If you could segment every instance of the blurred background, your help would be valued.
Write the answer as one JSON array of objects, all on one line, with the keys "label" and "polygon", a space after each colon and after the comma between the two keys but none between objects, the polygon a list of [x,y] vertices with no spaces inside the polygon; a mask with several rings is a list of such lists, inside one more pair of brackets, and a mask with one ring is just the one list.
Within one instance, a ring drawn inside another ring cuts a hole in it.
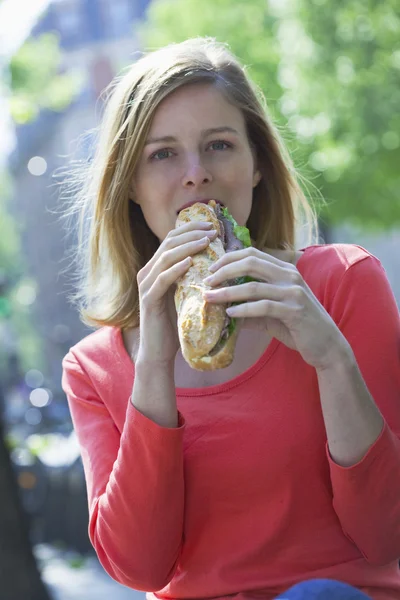
[{"label": "blurred background", "polygon": [[0,0],[0,418],[4,442],[0,452],[0,563],[8,588],[7,600],[107,599],[111,593],[116,600],[145,597],[116,583],[101,571],[87,538],[87,506],[81,461],[65,398],[61,389],[61,360],[71,346],[88,333],[66,299],[72,285],[66,257],[69,242],[59,216],[64,201],[55,172],[73,160],[90,160],[95,129],[102,111],[102,92],[113,77],[138,57],[138,52],[199,35],[209,35],[229,44],[266,95],[270,112],[278,125],[301,175],[307,180],[306,192],[318,206],[320,193],[326,201],[320,212],[321,243],[346,242],[362,245],[381,260],[400,305],[400,6],[398,0],[348,0],[344,3],[323,0],[108,0]]}]

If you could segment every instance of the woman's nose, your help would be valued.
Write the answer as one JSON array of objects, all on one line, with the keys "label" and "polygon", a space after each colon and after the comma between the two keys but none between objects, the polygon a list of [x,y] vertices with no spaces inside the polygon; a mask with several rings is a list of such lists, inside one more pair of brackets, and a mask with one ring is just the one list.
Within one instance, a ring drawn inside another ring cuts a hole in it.
[{"label": "woman's nose", "polygon": [[199,156],[193,157],[188,158],[186,166],[184,175],[182,180],[182,184],[186,187],[195,187],[200,185],[204,183],[208,183],[212,181],[212,176],[210,172],[201,160]]}]

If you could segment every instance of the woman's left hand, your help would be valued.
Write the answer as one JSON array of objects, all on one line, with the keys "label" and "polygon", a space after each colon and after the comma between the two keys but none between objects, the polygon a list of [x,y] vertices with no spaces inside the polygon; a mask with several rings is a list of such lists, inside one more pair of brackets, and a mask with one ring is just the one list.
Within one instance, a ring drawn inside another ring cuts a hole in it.
[{"label": "woman's left hand", "polygon": [[298,351],[306,362],[317,369],[324,369],[343,358],[349,350],[349,344],[333,320],[312,292],[295,266],[250,246],[243,250],[227,253],[214,264],[211,270],[215,273],[205,280],[205,284],[211,287],[220,285],[230,280],[249,275],[257,281],[205,291],[204,296],[208,302],[223,303],[241,302],[242,304],[228,308],[226,313],[231,317],[244,319],[243,327],[266,328],[269,334],[290,348]]}]

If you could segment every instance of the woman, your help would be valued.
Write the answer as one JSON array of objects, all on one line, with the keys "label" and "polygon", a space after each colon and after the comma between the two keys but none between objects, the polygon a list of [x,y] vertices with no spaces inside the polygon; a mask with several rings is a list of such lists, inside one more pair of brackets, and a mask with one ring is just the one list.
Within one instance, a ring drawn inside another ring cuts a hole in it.
[{"label": "woman", "polygon": [[[377,259],[358,245],[312,245],[297,250],[294,233],[303,213],[312,229],[316,217],[299,189],[294,170],[278,136],[243,68],[223,45],[203,38],[163,48],[140,59],[117,84],[107,107],[84,198],[90,212],[88,243],[80,295],[82,319],[97,330],[73,347],[64,360],[63,384],[81,447],[89,499],[91,540],[103,566],[117,581],[160,598],[373,598],[377,600],[400,598],[400,508],[399,313],[384,271]],[[192,370],[181,357],[173,298],[176,281],[189,269],[192,255],[204,249],[215,234],[206,223],[191,223],[175,229],[176,216],[185,204],[215,199],[225,205],[239,224],[249,227],[254,246],[225,255],[210,274],[208,302],[241,302],[228,312],[241,320],[234,361],[227,369],[205,373]],[[246,274],[258,281],[226,288],[223,282]]]}]

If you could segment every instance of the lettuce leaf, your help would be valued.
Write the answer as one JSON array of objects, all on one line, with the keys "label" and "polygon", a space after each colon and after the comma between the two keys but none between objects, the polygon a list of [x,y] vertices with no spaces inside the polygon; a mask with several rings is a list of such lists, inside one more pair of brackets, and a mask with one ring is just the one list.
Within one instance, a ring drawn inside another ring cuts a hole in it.
[{"label": "lettuce leaf", "polygon": [[[243,226],[239,226],[237,222],[229,212],[227,208],[223,207],[221,212],[225,218],[226,218],[232,223],[235,236],[242,242],[245,248],[252,246],[249,229]],[[236,279],[235,284],[238,285],[253,281],[256,279],[248,276],[244,276]],[[231,319],[228,327],[229,337],[236,329],[237,319],[231,317]],[[231,305],[241,304],[239,302],[235,302]]]},{"label": "lettuce leaf", "polygon": [[239,226],[238,224],[229,212],[227,208],[222,208],[222,215],[226,218],[232,223],[235,236],[242,242],[245,248],[252,246],[249,229],[243,226]]},{"label": "lettuce leaf", "polygon": [[228,327],[228,337],[230,337],[236,329],[236,319],[231,317]]},{"label": "lettuce leaf", "polygon": [[250,276],[243,276],[235,279],[235,285],[239,285],[250,282],[254,281],[258,281],[257,280]]}]

